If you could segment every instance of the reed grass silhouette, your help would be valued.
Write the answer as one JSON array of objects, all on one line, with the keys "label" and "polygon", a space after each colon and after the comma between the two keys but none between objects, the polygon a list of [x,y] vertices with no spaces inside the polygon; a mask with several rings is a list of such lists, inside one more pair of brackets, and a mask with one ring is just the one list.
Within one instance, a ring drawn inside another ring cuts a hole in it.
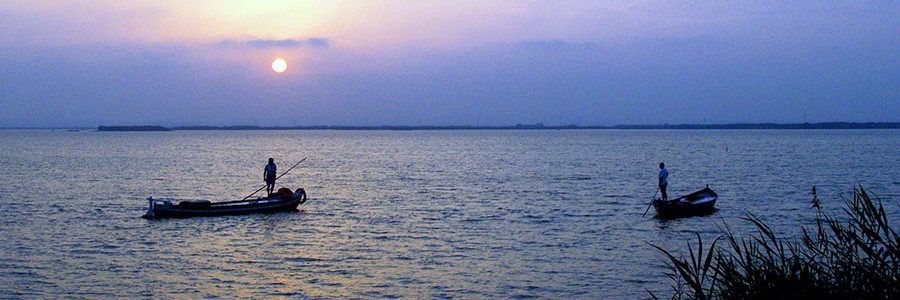
[{"label": "reed grass silhouette", "polygon": [[[753,214],[741,219],[754,224],[755,232],[748,237],[738,237],[726,223],[723,233],[706,248],[698,233],[696,250],[689,244],[687,256],[676,256],[670,251],[651,244],[667,257],[667,276],[673,280],[671,299],[900,299],[900,237],[890,225],[881,201],[875,199],[859,184],[854,190],[852,199],[843,198],[847,218],[835,218],[822,212],[818,205],[815,229],[802,228],[802,236],[798,239],[786,239],[777,236],[769,225]],[[652,292],[648,291],[652,299],[660,299]],[[815,204],[819,204],[817,196],[813,193]]]}]

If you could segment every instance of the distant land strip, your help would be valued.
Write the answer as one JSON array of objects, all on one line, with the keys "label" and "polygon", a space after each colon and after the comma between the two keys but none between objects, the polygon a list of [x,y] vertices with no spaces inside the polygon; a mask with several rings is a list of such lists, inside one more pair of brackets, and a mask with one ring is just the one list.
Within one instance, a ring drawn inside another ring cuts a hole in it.
[{"label": "distant land strip", "polygon": [[97,130],[100,131],[171,131],[172,129],[161,126],[155,126],[146,125],[142,126],[99,126]]},{"label": "distant land strip", "polygon": [[291,126],[186,126],[168,127],[147,125],[139,126],[98,126],[98,131],[157,131],[216,130],[395,130],[399,131],[420,130],[551,130],[574,129],[683,129],[691,130],[696,129],[719,129],[734,130],[757,129],[782,129],[786,130],[801,129],[900,129],[900,122],[867,122],[863,123],[845,122],[827,122],[825,123],[791,123],[787,124],[769,123],[708,124],[619,125],[611,126],[579,126],[575,125],[553,126],[548,126],[541,123],[535,124],[519,124],[511,126]]}]

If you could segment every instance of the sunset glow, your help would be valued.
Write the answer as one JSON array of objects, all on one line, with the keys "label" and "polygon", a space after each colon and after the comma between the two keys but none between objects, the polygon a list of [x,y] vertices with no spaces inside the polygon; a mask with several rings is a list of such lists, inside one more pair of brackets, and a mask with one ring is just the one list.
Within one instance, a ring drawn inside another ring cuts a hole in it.
[{"label": "sunset glow", "polygon": [[[681,123],[861,121],[896,121],[900,111],[896,88],[900,72],[895,56],[900,50],[895,28],[900,27],[900,6],[891,1],[822,3],[747,1],[735,6],[707,0],[692,5],[676,1],[557,1],[553,2],[504,0],[482,2],[425,0],[417,1],[274,0],[270,1],[10,1],[0,4],[0,66],[4,71],[4,95],[0,96],[0,126],[94,126],[98,119],[108,123],[229,124],[267,124],[271,118],[246,114],[258,102],[245,99],[271,99],[284,107],[282,121],[302,111],[308,124],[460,124],[503,125],[522,123],[599,125]],[[222,113],[211,115],[202,113],[214,106]],[[55,107],[51,110],[36,110],[32,107]]]},{"label": "sunset glow", "polygon": [[280,58],[276,58],[272,63],[272,70],[277,73],[282,73],[286,71],[287,67],[287,63],[284,59]]}]

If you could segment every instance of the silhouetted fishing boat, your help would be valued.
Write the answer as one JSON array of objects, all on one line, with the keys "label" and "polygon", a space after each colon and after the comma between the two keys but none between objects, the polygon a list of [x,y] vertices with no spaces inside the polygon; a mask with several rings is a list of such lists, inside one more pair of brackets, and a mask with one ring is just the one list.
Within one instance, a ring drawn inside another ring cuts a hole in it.
[{"label": "silhouetted fishing boat", "polygon": [[675,198],[669,198],[668,201],[664,201],[660,198],[653,199],[653,205],[657,212],[657,217],[662,218],[674,218],[709,214],[716,210],[715,205],[717,198],[717,194],[707,186],[706,188],[700,190],[690,194]]},{"label": "silhouetted fishing boat", "polygon": [[206,200],[181,200],[176,205],[175,200],[148,198],[149,208],[143,218],[178,218],[202,216],[209,216],[232,215],[256,213],[267,213],[285,211],[296,211],[297,207],[307,201],[306,191],[302,187],[293,192],[286,188],[282,188],[276,193],[269,197],[222,202],[213,202]]}]

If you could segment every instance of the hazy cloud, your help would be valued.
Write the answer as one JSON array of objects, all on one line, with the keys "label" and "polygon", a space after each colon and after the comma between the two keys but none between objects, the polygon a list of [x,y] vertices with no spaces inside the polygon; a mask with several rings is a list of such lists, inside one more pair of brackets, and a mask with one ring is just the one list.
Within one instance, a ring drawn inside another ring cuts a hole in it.
[{"label": "hazy cloud", "polygon": [[522,41],[516,44],[516,48],[524,50],[541,51],[559,51],[582,50],[598,49],[598,44],[594,43],[575,43],[569,42],[559,39],[554,39],[552,40],[532,40]]},{"label": "hazy cloud", "polygon": [[233,48],[253,48],[258,49],[281,48],[298,48],[305,47],[326,49],[330,47],[330,41],[325,38],[309,38],[307,39],[284,39],[280,40],[272,39],[261,39],[239,40],[223,40],[215,43],[218,47]]},{"label": "hazy cloud", "polygon": [[[900,66],[896,58],[900,51],[898,5],[863,2],[820,3],[811,0],[792,3],[748,1],[738,5],[710,3],[698,5],[659,1],[628,3],[565,1],[548,5],[542,1],[507,1],[484,3],[491,9],[448,1],[437,9],[432,1],[415,6],[346,4],[351,16],[376,16],[309,19],[308,28],[328,28],[321,31],[284,32],[296,19],[272,17],[285,9],[271,9],[272,14],[227,17],[203,8],[207,4],[187,4],[194,14],[171,13],[169,8],[140,7],[124,10],[102,3],[94,9],[73,11],[66,4],[49,11],[22,4],[19,10],[0,10],[0,44],[0,127],[128,125],[502,125],[529,123],[594,125],[757,122],[896,121],[900,113]],[[276,57],[286,58],[291,65],[283,75],[272,72],[271,61]],[[183,26],[177,17],[187,15],[200,26]],[[146,24],[172,24],[162,30]],[[277,33],[292,39],[269,39]],[[224,24],[208,30],[209,23]]]}]

